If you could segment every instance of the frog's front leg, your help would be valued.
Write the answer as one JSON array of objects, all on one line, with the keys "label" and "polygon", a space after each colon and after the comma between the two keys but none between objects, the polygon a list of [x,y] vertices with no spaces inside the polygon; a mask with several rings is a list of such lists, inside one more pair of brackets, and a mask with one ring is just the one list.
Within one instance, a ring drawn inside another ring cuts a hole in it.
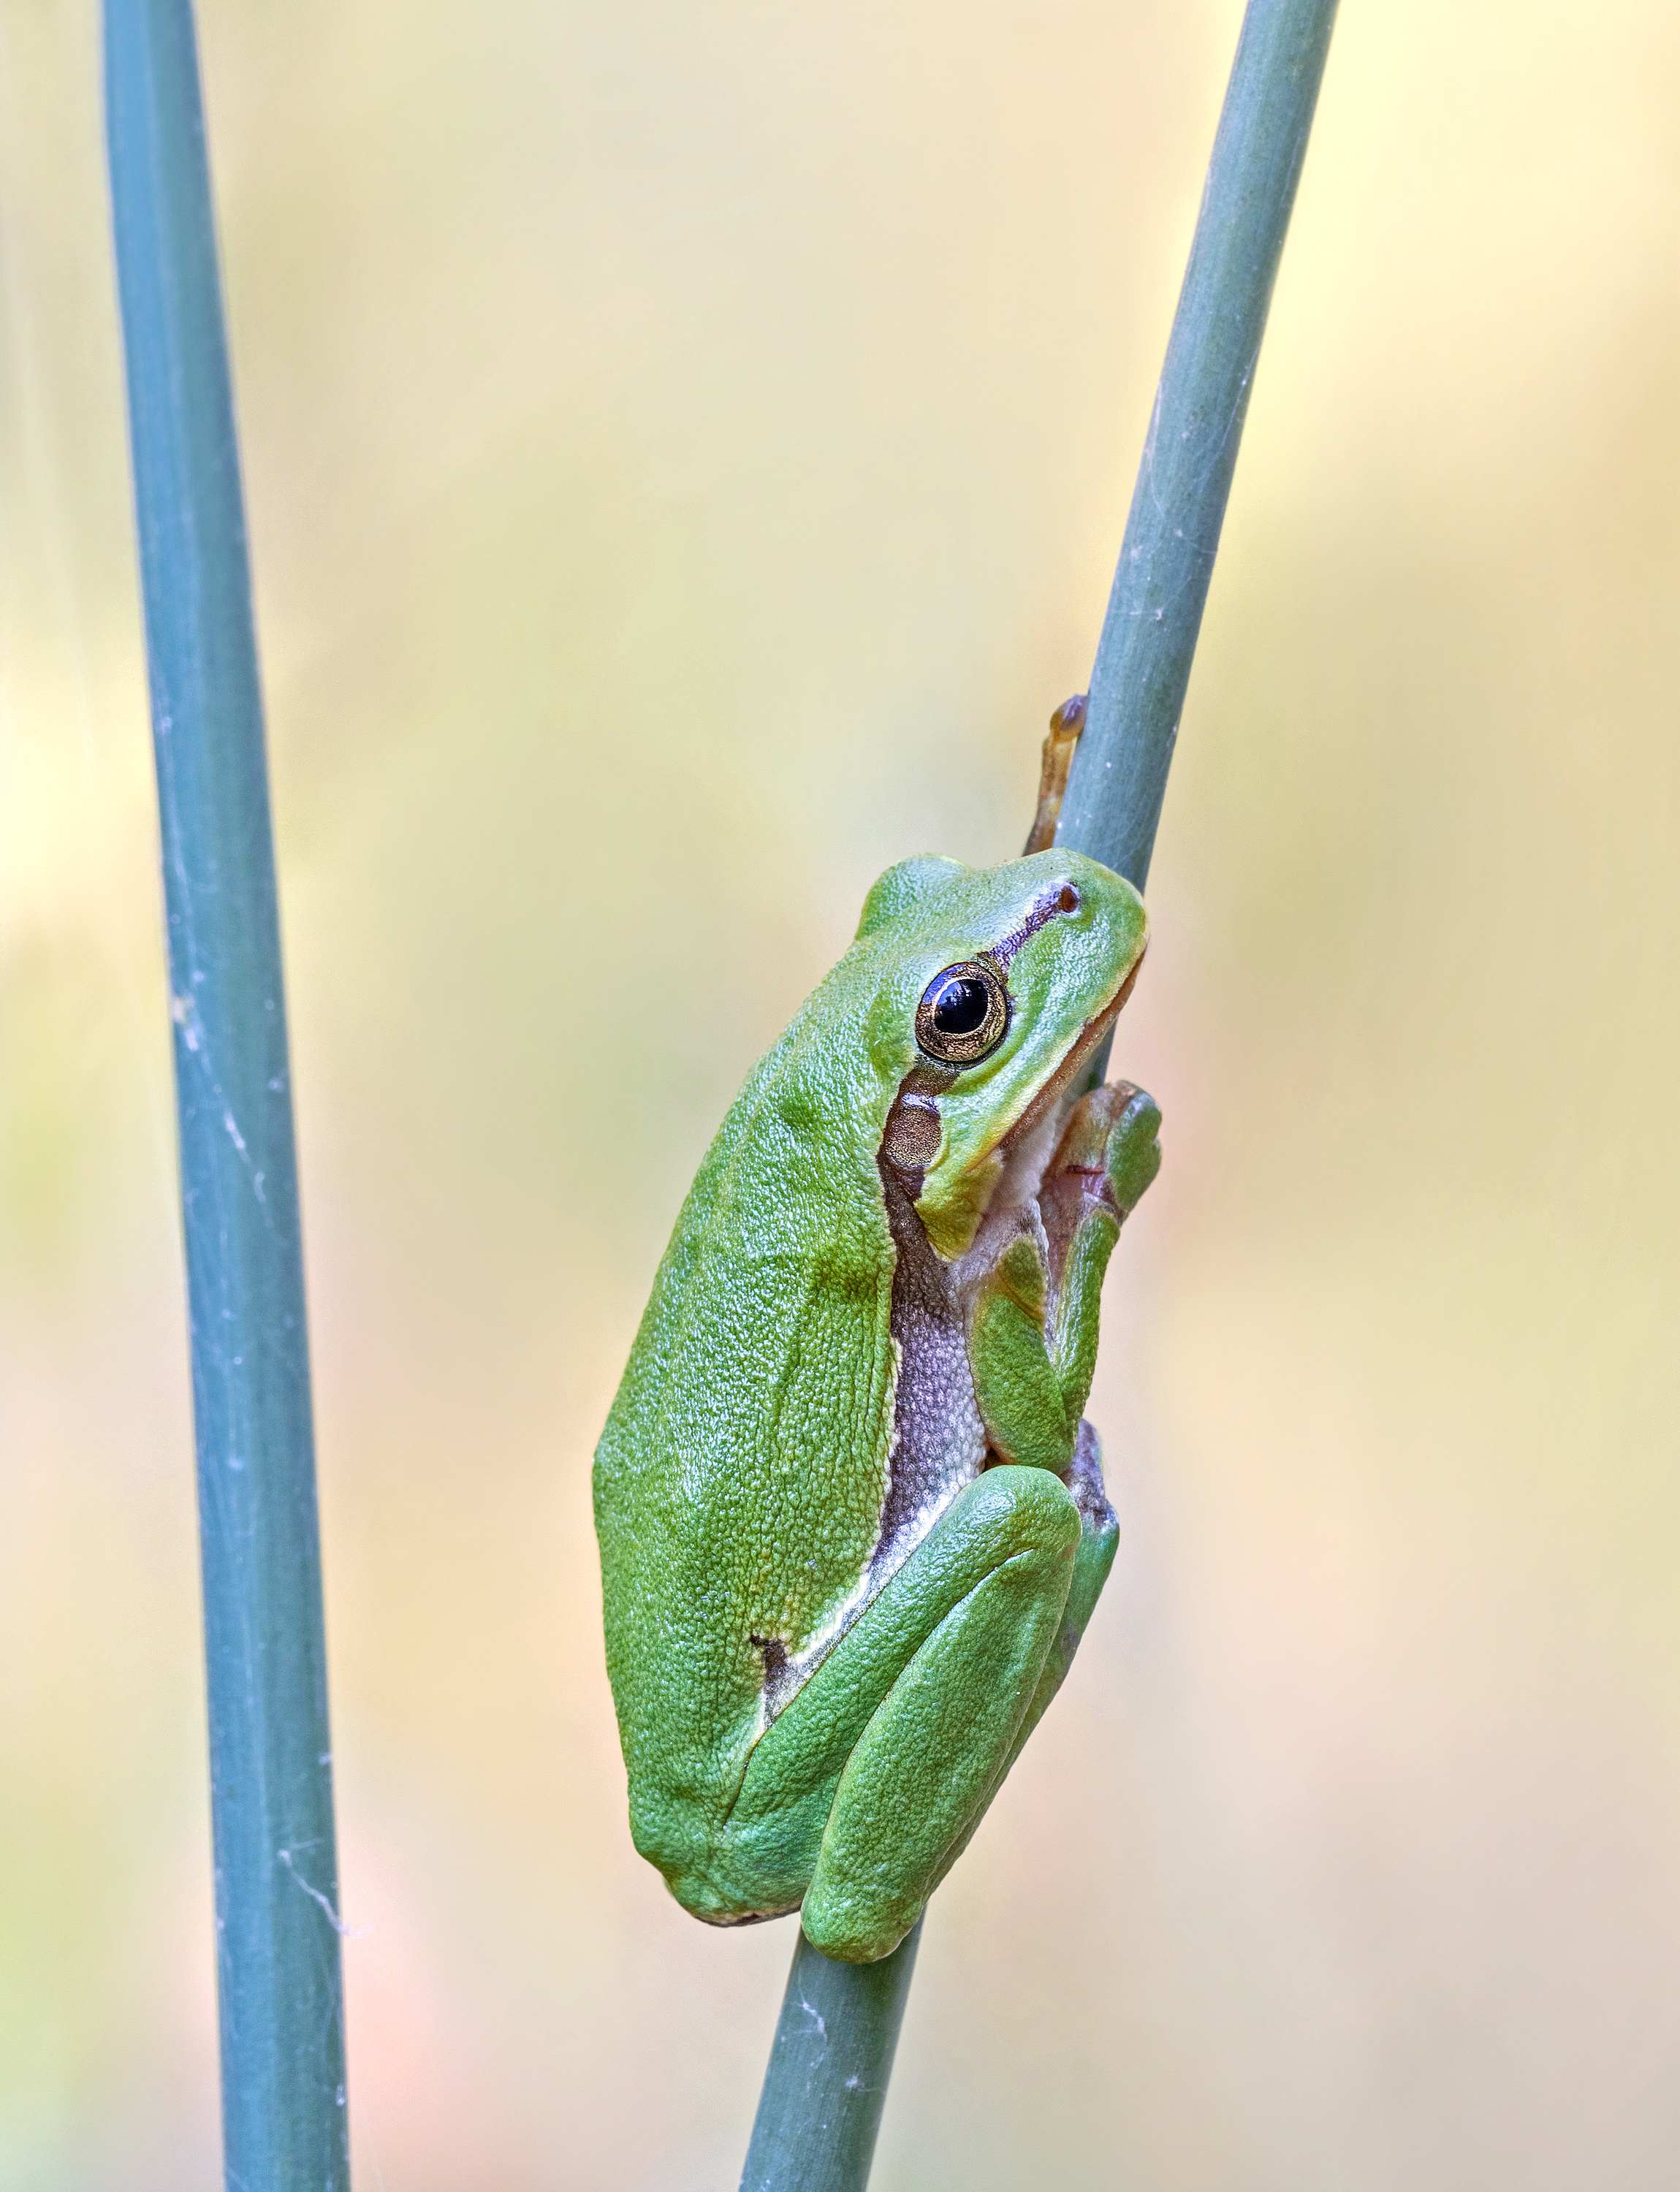
[{"label": "frog's front leg", "polygon": [[1160,1170],[1160,1111],[1151,1097],[1132,1083],[1118,1082],[1094,1089],[1076,1106],[1045,1176],[1039,1200],[1050,1259],[1049,1280],[1054,1299],[1048,1344],[1070,1430],[1077,1427],[1089,1395],[1098,1349],[1100,1289],[1120,1228]]},{"label": "frog's front leg", "polygon": [[757,1743],[729,1824],[732,1861],[762,1879],[808,1877],[803,1907],[805,1933],[826,1953],[848,1961],[871,1961],[891,1951],[915,1922],[931,1890],[997,1785],[1063,1623],[1082,1530],[1076,1499],[1055,1476],[1043,1470],[998,1466],[971,1482]]},{"label": "frog's front leg", "polygon": [[1127,1082],[1094,1090],[1077,1105],[1043,1179],[1038,1199],[1039,1228],[1017,1231],[974,1285],[969,1307],[969,1357],[976,1399],[992,1450],[1001,1459],[1066,1472],[1095,1366],[1102,1282],[1119,1228],[1159,1169],[1159,1112],[1151,1098]]},{"label": "frog's front leg", "polygon": [[1038,1201],[1042,1230],[1018,1231],[974,1285],[969,1310],[969,1356],[978,1404],[993,1452],[1002,1459],[1066,1472],[1071,1464],[1076,1435],[1092,1380],[1098,1347],[1100,1287],[1119,1229],[1159,1169],[1159,1113],[1151,1098],[1127,1082],[1094,1089],[1076,1106],[1043,1178]]},{"label": "frog's front leg", "polygon": [[1116,1556],[1118,1528],[1105,1492],[1097,1434],[1082,1419],[1098,1354],[1100,1287],[1121,1225],[1158,1172],[1160,1113],[1151,1097],[1123,1082],[1092,1091],[1076,1106],[1045,1173],[1038,1198],[1043,1239],[1024,1232],[1014,1238],[976,1289],[969,1313],[969,1359],[978,1405],[993,1450],[1007,1459],[1052,1469],[1070,1488],[1082,1516],[1082,1529],[1066,1614],[1004,1772],[1064,1679]]}]

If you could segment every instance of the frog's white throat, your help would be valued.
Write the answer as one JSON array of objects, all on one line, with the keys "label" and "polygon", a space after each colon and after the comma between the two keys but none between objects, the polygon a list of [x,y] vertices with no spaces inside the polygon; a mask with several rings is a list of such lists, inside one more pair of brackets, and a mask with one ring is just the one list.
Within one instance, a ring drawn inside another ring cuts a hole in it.
[{"label": "frog's white throat", "polygon": [[1060,1140],[1073,1100],[1068,1099],[1045,1108],[1024,1133],[1017,1128],[1000,1148],[1003,1163],[971,1244],[950,1268],[949,1282],[953,1295],[964,1304],[981,1277],[995,1264],[1010,1239],[1024,1231],[1035,1237],[1046,1255],[1049,1248],[1038,1202],[1046,1173]]}]

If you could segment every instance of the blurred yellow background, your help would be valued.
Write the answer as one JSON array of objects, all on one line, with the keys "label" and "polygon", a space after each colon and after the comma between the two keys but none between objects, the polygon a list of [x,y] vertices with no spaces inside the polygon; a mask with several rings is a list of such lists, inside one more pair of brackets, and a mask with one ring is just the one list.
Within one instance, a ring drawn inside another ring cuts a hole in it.
[{"label": "blurred yellow background", "polygon": [[[720,1936],[684,1917],[627,1842],[587,1510],[590,1451],[683,1185],[746,1066],[835,955],[877,871],[924,848],[990,861],[1019,845],[1047,711],[1086,679],[1237,26],[1236,0],[918,0],[847,7],[203,1],[200,15],[268,694],[302,1149],[343,1858],[353,2128],[363,2192],[733,2187],[793,1938],[786,1925]],[[1668,0],[1350,5],[1339,27],[1261,368],[1152,877],[1156,944],[1115,1055],[1166,1110],[1168,1167],[1116,1258],[1098,1393],[1123,1550],[1074,1676],[930,1915],[880,2148],[876,2192],[1049,2185],[1165,2192],[1652,2192],[1680,2178],[1680,1175],[1674,1123],[1680,932],[1680,20]],[[0,0],[0,2175],[9,2192],[171,2192],[216,2179],[214,2019],[196,1540],[152,801],[90,0]]]}]

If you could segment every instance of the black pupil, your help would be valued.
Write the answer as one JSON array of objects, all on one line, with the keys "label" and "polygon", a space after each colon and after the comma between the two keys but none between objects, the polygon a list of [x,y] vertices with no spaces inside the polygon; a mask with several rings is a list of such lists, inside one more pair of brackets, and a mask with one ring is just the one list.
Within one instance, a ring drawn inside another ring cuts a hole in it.
[{"label": "black pupil", "polygon": [[981,1028],[986,1018],[989,1001],[985,984],[971,977],[955,977],[942,987],[933,1005],[932,1018],[934,1027],[943,1035],[952,1037],[970,1036]]}]

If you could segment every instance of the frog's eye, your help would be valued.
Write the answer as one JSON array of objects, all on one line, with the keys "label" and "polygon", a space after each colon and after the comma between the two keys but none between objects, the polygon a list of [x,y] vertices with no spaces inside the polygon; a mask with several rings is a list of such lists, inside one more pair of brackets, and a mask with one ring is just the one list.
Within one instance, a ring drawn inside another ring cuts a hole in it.
[{"label": "frog's eye", "polygon": [[923,993],[916,1014],[917,1042],[924,1053],[943,1062],[959,1065],[974,1063],[995,1049],[1008,1030],[1009,1013],[1009,995],[997,971],[982,961],[969,961],[949,967],[936,975]]}]

